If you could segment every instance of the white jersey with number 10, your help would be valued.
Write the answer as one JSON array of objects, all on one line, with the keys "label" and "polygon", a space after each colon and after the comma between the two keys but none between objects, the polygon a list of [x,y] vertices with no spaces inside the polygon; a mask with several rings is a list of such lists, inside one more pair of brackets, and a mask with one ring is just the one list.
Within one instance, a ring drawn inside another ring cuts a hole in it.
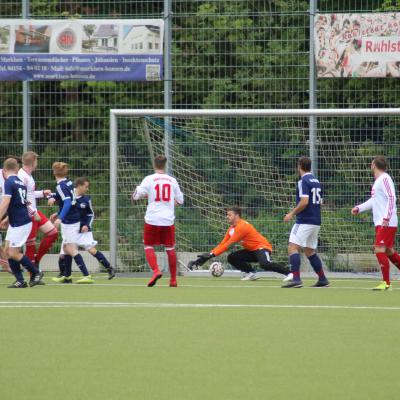
[{"label": "white jersey with number 10", "polygon": [[141,183],[136,189],[132,196],[133,200],[138,200],[142,198],[148,198],[148,204],[145,217],[145,222],[148,224],[158,226],[171,226],[174,224],[175,216],[175,200],[177,204],[183,204],[184,198],[183,194],[176,179],[164,173],[156,173],[145,177]]}]

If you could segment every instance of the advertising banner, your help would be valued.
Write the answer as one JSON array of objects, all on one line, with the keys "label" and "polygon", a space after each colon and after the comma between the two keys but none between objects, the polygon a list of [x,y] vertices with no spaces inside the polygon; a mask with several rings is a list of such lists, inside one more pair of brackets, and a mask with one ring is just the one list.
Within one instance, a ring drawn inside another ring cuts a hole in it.
[{"label": "advertising banner", "polygon": [[400,13],[389,13],[347,14],[316,14],[314,29],[315,47],[315,54],[318,77],[400,77]]},{"label": "advertising banner", "polygon": [[162,19],[110,20],[79,19],[69,20],[44,20],[2,19],[0,23],[0,80],[69,80],[92,81],[158,81],[163,79],[163,35],[164,25]]}]

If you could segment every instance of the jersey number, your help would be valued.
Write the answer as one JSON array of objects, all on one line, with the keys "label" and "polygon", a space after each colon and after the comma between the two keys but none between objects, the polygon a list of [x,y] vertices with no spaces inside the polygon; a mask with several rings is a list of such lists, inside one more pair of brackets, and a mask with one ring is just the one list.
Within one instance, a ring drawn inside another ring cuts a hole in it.
[{"label": "jersey number", "polygon": [[320,204],[321,202],[321,188],[312,188],[311,190],[313,195],[312,198],[313,205],[314,204]]},{"label": "jersey number", "polygon": [[27,191],[24,189],[19,188],[18,191],[20,196],[21,202],[22,204],[26,204],[27,202]]},{"label": "jersey number", "polygon": [[171,185],[169,184],[162,184],[164,185],[157,184],[155,187],[156,192],[156,196],[155,201],[159,202],[160,201],[169,202],[171,199]]}]

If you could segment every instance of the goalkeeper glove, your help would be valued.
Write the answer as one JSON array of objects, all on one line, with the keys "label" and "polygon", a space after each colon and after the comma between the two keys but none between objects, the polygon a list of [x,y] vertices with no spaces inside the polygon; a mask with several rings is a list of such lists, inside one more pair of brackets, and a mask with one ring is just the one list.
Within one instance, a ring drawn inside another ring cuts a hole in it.
[{"label": "goalkeeper glove", "polygon": [[204,253],[197,256],[199,257],[195,260],[188,263],[188,268],[191,270],[196,269],[193,267],[197,267],[202,265],[208,260],[216,256],[212,253]]}]

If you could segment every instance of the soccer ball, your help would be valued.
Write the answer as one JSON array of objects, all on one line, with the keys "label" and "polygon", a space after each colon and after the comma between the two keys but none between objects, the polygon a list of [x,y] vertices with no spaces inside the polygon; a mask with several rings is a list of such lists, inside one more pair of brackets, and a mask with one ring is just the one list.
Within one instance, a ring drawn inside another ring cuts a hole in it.
[{"label": "soccer ball", "polygon": [[222,276],[224,272],[224,268],[221,262],[216,261],[210,264],[209,270],[212,276],[216,277],[220,277]]}]

